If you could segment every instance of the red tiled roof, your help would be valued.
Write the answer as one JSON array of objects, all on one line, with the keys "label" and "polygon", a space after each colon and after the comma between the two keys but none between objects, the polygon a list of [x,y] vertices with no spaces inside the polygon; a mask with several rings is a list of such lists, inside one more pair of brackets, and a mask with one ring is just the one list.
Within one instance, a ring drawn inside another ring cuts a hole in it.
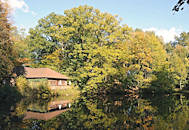
[{"label": "red tiled roof", "polygon": [[69,79],[68,77],[57,72],[48,68],[34,68],[24,67],[25,73],[25,77],[28,78],[48,78],[63,79]]}]

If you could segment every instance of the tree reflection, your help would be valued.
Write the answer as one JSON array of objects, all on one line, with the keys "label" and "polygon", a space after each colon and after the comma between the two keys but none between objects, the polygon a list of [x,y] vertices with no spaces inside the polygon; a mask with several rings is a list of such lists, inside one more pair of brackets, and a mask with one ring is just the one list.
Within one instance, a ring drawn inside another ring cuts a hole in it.
[{"label": "tree reflection", "polygon": [[44,126],[48,127],[50,126],[46,124],[50,124],[56,129],[60,128],[61,129],[141,129],[184,129],[188,129],[189,113],[188,101],[185,96],[179,95],[165,95],[154,97],[150,95],[144,97],[143,95],[139,95],[135,97],[117,96],[94,97],[90,99],[85,97],[81,97],[77,100],[73,106],[71,111],[63,113],[62,115],[50,121],[46,122]]},{"label": "tree reflection", "polygon": [[157,111],[155,111],[154,122],[154,127],[157,129],[162,129],[166,130],[173,129],[188,129],[189,127],[189,123],[188,125],[189,119],[189,109],[188,104],[189,106],[189,100],[184,96],[180,94],[176,95],[156,95],[152,97],[152,95],[149,99],[149,97],[145,97],[146,100],[150,101],[150,105]]},{"label": "tree reflection", "polygon": [[3,129],[1,130],[17,129],[28,128],[28,123],[30,123],[30,121],[24,121],[25,112],[27,111],[28,107],[29,106],[33,104],[37,104],[37,106],[46,106],[49,101],[49,98],[47,101],[43,99],[44,100],[40,99],[36,100],[35,98],[31,98],[23,97],[22,96],[15,87],[11,86],[4,86],[0,87],[0,130]]},{"label": "tree reflection", "polygon": [[9,86],[4,86],[0,87],[0,129],[7,129],[14,128],[14,126],[13,122],[19,122],[23,119],[20,117],[18,117],[16,112],[15,111],[17,102],[19,102],[21,98],[21,96],[19,92],[13,87]]},{"label": "tree reflection", "polygon": [[[83,97],[82,95],[72,104],[72,108],[70,110],[63,113],[61,115],[47,121],[28,119],[30,120],[23,120],[24,114],[30,104],[35,103],[32,99],[18,100],[12,103],[8,104],[7,102],[13,100],[13,99],[6,100],[7,106],[4,105],[0,110],[0,118],[1,122],[0,123],[1,129],[9,129],[13,128],[26,129],[123,129],[134,130],[132,129],[141,130],[160,129],[164,130],[175,129],[182,130],[189,129],[189,103],[188,96],[179,94],[171,95],[148,95],[144,94],[128,95],[104,95],[100,96],[91,94],[90,96],[84,95]],[[41,105],[45,105],[45,101],[39,100],[37,104]],[[47,100],[46,104],[49,102]],[[2,106],[2,101],[0,105]]]}]

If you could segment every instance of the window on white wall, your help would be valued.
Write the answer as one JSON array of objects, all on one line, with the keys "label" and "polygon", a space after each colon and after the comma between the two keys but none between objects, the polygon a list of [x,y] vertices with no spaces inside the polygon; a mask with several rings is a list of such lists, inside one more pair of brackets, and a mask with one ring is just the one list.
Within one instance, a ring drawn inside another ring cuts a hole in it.
[{"label": "window on white wall", "polygon": [[69,85],[71,85],[71,81],[69,81]]},{"label": "window on white wall", "polygon": [[62,81],[60,79],[58,82],[58,85],[62,85]]}]

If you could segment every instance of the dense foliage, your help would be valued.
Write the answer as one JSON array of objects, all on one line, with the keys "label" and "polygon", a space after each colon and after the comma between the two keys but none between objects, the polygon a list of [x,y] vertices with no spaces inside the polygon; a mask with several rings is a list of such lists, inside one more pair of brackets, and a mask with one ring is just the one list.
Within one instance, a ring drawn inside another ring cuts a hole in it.
[{"label": "dense foliage", "polygon": [[[79,92],[76,87],[63,90],[56,90],[54,92],[48,88],[47,83],[42,82],[38,85],[29,83],[29,81],[38,81],[35,79],[27,80],[22,76],[16,78],[16,87],[5,86],[0,88],[0,129],[77,129],[188,129],[188,117],[189,113],[188,102],[188,96],[181,95],[161,94],[155,92],[170,92],[176,88],[181,90],[189,88],[188,80],[189,66],[189,33],[184,32],[179,35],[174,42],[166,43],[153,32],[145,32],[138,29],[134,30],[126,25],[121,25],[119,18],[108,13],[103,13],[98,10],[88,6],[81,6],[65,11],[64,15],[60,15],[52,13],[46,17],[41,19],[36,27],[31,29],[27,37],[18,33],[16,29],[12,29],[8,21],[6,9],[2,3],[0,3],[0,85],[9,81],[12,76],[12,71],[15,65],[21,63],[35,67],[48,67],[60,72],[69,75],[74,82],[75,85],[79,86],[83,93]],[[36,110],[39,112],[47,112],[48,104],[52,96],[59,96],[66,100],[78,98],[72,105],[72,109],[49,121],[35,120],[24,120],[24,115],[27,110]],[[17,53],[14,52],[13,48],[17,49]],[[154,94],[146,93],[144,92],[149,92]],[[20,100],[22,96],[24,99]],[[44,79],[39,80],[44,81]]]},{"label": "dense foliage", "polygon": [[22,76],[20,76],[16,78],[16,87],[18,91],[19,91],[21,95],[25,97],[29,97],[39,99],[44,99],[42,98],[46,99],[46,98],[48,99],[52,97],[52,93],[48,85],[48,84],[47,80],[42,80],[44,79],[39,80],[38,82],[34,84],[34,83],[31,82],[33,81],[28,81],[27,79]]},{"label": "dense foliage", "polygon": [[72,77],[75,82],[75,84],[85,91],[92,90],[105,90],[110,86],[116,87],[124,91],[128,88],[132,89],[145,88],[162,89],[169,91],[178,86],[182,89],[187,86],[188,72],[188,41],[189,33],[183,33],[172,43],[165,44],[161,39],[152,32],[144,32],[138,29],[134,30],[126,25],[121,25],[119,18],[108,13],[101,13],[99,10],[89,6],[79,6],[79,7],[66,10],[63,15],[52,13],[39,21],[37,26],[29,31],[29,35],[27,37],[29,51],[33,62],[30,66],[42,66],[49,67],[63,73],[65,73]]},{"label": "dense foliage", "polygon": [[10,80],[12,73],[13,69],[17,62],[16,57],[17,59],[16,54],[13,48],[13,41],[11,37],[11,33],[12,29],[10,22],[9,24],[8,15],[8,10],[7,5],[3,3],[0,0],[0,85],[4,84],[8,84]]}]

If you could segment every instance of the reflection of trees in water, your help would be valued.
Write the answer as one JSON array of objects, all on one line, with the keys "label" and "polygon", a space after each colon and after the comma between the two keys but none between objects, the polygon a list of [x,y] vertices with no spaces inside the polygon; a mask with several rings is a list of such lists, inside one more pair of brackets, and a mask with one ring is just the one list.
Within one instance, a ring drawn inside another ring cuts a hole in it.
[{"label": "reflection of trees in water", "polygon": [[3,129],[3,130],[10,129],[19,129],[27,127],[27,124],[31,122],[29,121],[23,121],[24,115],[25,117],[25,112],[26,112],[29,105],[34,104],[39,107],[46,106],[49,101],[49,99],[47,100],[38,99],[27,97],[22,98],[21,94],[17,91],[15,87],[10,86],[0,87],[0,130]]},{"label": "reflection of trees in water", "polygon": [[150,98],[146,97],[144,98],[149,101],[150,101],[150,105],[154,108],[155,108],[156,112],[154,118],[154,125],[156,129],[165,129],[163,130],[172,129],[189,129],[189,123],[188,125],[189,119],[189,100],[184,96],[180,94],[176,95],[157,95]]},{"label": "reflection of trees in water", "polygon": [[4,86],[0,88],[0,129],[9,129],[14,127],[16,125],[12,122],[18,122],[22,120],[22,118],[17,116],[18,113],[16,112],[15,111],[17,103],[20,101],[21,97],[20,93],[13,87],[5,86]]},{"label": "reflection of trees in water", "polygon": [[187,123],[189,120],[188,115],[189,117],[189,113],[188,100],[183,96],[178,96],[168,95],[153,97],[151,95],[141,98],[142,96],[140,94],[139,98],[131,98],[123,96],[116,96],[94,97],[90,99],[85,97],[81,97],[73,106],[71,111],[63,113],[62,115],[53,120],[49,121],[42,127],[47,127],[46,125],[50,123],[54,128],[71,129],[109,129],[107,128],[114,129],[188,129],[189,127]]},{"label": "reflection of trees in water", "polygon": [[[139,129],[150,127],[150,126],[152,123],[152,118],[154,110],[153,109],[146,100],[139,98],[139,95],[135,95],[137,96],[128,97],[124,96],[118,97],[114,97],[109,100],[108,103],[104,103],[109,105],[105,107],[104,108],[108,107],[108,112],[106,112],[107,114],[112,113],[117,120],[116,121],[113,125],[112,123],[112,128],[117,129],[132,129],[141,128]],[[103,105],[101,106],[103,107]]]},{"label": "reflection of trees in water", "polygon": [[[189,124],[187,124],[189,121],[189,101],[187,96],[181,95],[157,95],[159,96],[151,95],[134,95],[136,96],[106,95],[107,96],[90,95],[90,97],[82,96],[72,105],[72,109],[63,113],[59,116],[50,120],[46,121],[36,120],[22,120],[25,112],[29,104],[34,103],[39,105],[45,105],[44,100],[37,101],[37,103],[32,99],[28,99],[22,100],[7,106],[7,113],[5,114],[0,113],[1,114],[0,119],[5,121],[1,122],[1,128],[11,128],[15,127],[20,128],[25,128],[32,129],[30,128],[43,129],[47,129],[51,128],[58,129],[112,129],[173,129],[189,129]],[[5,107],[0,109],[4,111]],[[12,109],[12,112],[9,111]]]}]

